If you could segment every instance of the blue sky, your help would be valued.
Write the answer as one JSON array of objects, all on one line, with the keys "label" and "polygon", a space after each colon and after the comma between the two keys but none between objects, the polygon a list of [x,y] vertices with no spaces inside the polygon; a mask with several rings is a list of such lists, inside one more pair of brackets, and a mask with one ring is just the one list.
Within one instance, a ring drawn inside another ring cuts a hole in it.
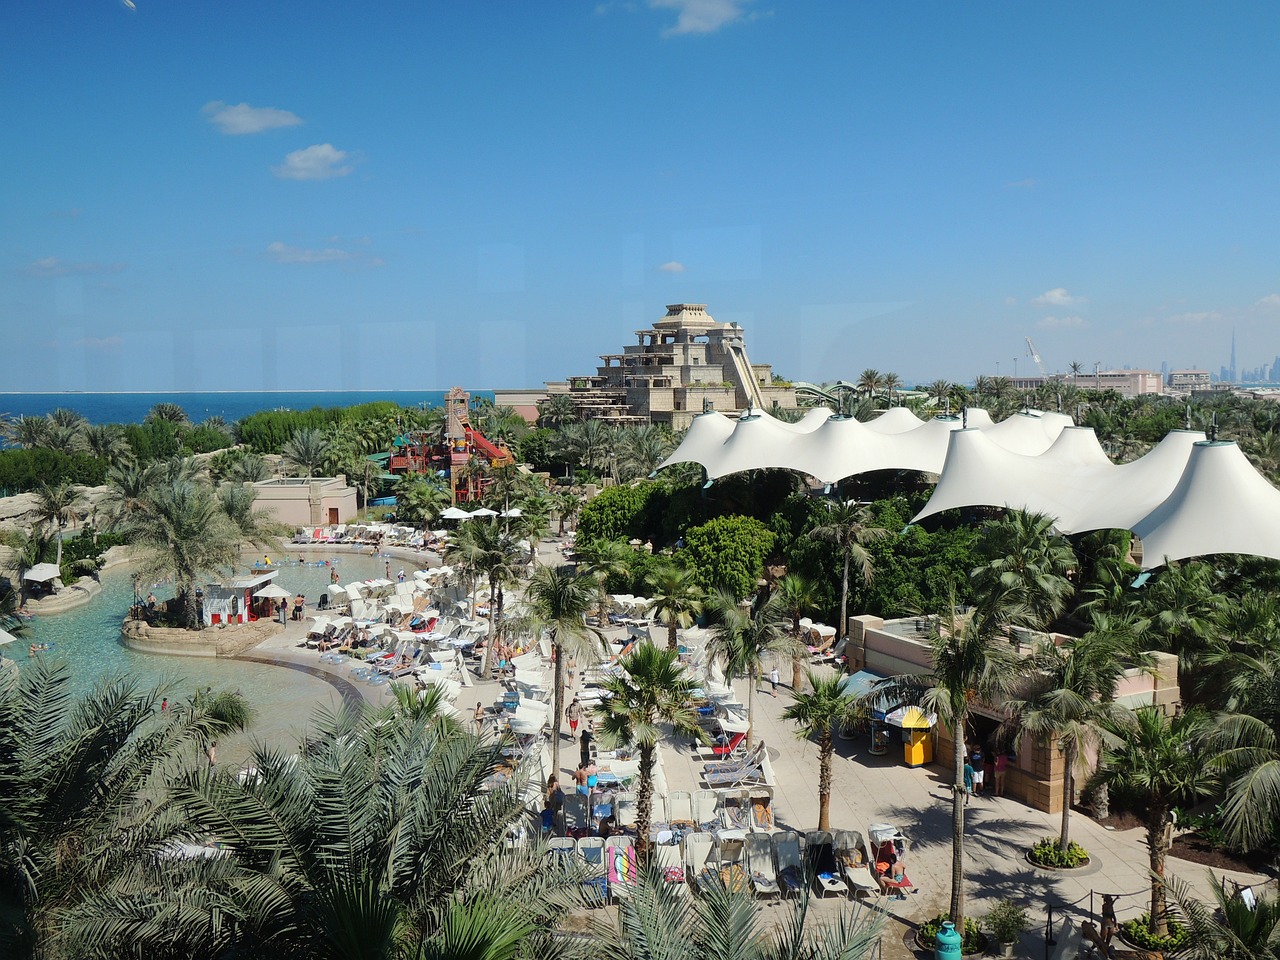
[{"label": "blue sky", "polygon": [[2,390],[419,389],[526,386],[594,370],[597,353],[617,351],[675,301],[704,302],[715,319],[742,323],[752,358],[798,380],[850,377],[871,366],[921,380],[1032,371],[1023,337],[1032,336],[1051,372],[1068,366],[1224,365],[1234,327],[1242,368],[1280,355],[1280,72],[1274,52],[1280,5],[1263,3],[962,3],[771,0],[306,3],[223,0],[78,0],[6,4],[0,41],[4,146],[0,159],[0,331],[8,348]]}]

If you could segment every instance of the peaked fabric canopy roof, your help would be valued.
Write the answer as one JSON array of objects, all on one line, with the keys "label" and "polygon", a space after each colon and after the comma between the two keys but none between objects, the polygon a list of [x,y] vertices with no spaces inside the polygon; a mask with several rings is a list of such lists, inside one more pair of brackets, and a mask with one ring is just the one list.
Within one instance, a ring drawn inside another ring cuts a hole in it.
[{"label": "peaked fabric canopy roof", "polygon": [[[946,459],[948,436],[963,426],[960,417],[940,416],[922,422],[906,408],[892,408],[867,423],[832,415],[828,409],[821,408],[808,412],[799,423],[785,423],[756,408],[733,421],[714,411],[695,418],[680,446],[661,466],[684,462],[700,463],[711,480],[754,469],[788,469],[807,474],[824,483],[834,483],[846,477],[879,470],[907,470],[939,474]],[[1044,452],[1072,420],[1060,414],[1022,413],[994,425],[985,411],[971,410],[968,414],[970,426],[988,432],[1000,447],[1030,455]]]}]

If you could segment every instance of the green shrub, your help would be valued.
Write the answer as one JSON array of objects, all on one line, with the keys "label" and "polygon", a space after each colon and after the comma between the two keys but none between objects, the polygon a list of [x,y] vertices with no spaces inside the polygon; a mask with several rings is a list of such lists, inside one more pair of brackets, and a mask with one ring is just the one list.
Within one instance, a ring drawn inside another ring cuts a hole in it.
[{"label": "green shrub", "polygon": [[578,522],[578,536],[580,541],[609,540],[628,540],[641,537],[646,505],[653,490],[652,484],[642,484],[606,488],[582,507]]},{"label": "green shrub", "polygon": [[46,448],[0,450],[0,496],[8,496],[33,490],[42,483],[54,485],[64,480],[80,485],[97,486],[104,483],[107,469],[107,462],[85,454],[70,454]]},{"label": "green shrub", "polygon": [[1030,858],[1036,865],[1059,868],[1073,868],[1083,866],[1089,862],[1089,855],[1081,845],[1074,841],[1070,841],[1065,851],[1061,848],[1059,838],[1043,838],[1034,845],[1030,852]]},{"label": "green shrub", "polygon": [[700,586],[708,590],[724,588],[740,600],[755,592],[763,569],[763,564],[773,545],[776,536],[760,521],[750,517],[727,516],[716,518],[685,532],[685,545],[677,554],[678,560],[692,569]]},{"label": "green shrub", "polygon": [[[921,923],[916,935],[920,945],[932,951],[935,945],[937,936],[945,922],[950,922],[951,918],[949,913],[943,913]],[[987,940],[972,917],[965,917],[962,945],[962,954],[972,954],[980,952],[986,948]]]},{"label": "green shrub", "polygon": [[1023,906],[1011,900],[1001,900],[983,918],[983,922],[999,944],[1014,943],[1031,925],[1027,911]]},{"label": "green shrub", "polygon": [[1138,918],[1121,923],[1120,927],[1125,938],[1142,949],[1167,953],[1174,953],[1188,944],[1190,939],[1190,930],[1182,923],[1172,918],[1167,921],[1169,935],[1165,937],[1157,937],[1149,931],[1150,913],[1144,913]]}]

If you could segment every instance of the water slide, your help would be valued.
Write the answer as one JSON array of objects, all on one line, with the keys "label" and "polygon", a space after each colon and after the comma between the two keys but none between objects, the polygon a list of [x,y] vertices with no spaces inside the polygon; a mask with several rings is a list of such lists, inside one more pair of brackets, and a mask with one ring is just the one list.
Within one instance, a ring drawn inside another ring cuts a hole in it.
[{"label": "water slide", "polygon": [[491,460],[499,462],[513,462],[510,454],[500,449],[489,441],[473,427],[471,431],[472,443],[479,452]]},{"label": "water slide", "polygon": [[764,409],[765,403],[761,392],[741,341],[727,343],[728,351],[739,379],[745,386],[749,406]]}]

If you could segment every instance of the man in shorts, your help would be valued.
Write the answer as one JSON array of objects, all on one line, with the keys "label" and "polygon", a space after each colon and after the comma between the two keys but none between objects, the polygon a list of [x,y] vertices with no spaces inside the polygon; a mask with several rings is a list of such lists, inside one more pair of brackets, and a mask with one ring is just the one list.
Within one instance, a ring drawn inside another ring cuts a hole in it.
[{"label": "man in shorts", "polygon": [[984,756],[981,749],[977,749],[972,753],[971,763],[974,772],[973,779],[973,791],[975,795],[981,795],[983,791],[985,764]]}]

